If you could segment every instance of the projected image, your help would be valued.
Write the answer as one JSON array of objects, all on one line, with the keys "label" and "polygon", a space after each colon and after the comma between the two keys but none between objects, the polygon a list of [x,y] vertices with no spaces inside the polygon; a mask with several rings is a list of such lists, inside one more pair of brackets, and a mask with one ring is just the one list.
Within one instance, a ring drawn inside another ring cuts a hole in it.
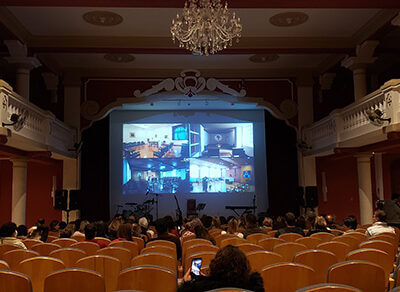
[{"label": "projected image", "polygon": [[255,192],[254,175],[253,123],[172,123],[170,124],[123,124],[123,194],[144,193],[148,191],[159,193],[212,193]]}]

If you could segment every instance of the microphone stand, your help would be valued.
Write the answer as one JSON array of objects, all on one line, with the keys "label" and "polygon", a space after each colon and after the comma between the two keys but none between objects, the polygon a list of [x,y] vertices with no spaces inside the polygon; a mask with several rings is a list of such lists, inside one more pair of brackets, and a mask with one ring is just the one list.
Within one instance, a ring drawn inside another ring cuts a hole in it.
[{"label": "microphone stand", "polygon": [[156,202],[156,215],[157,221],[159,217],[158,213],[159,209],[158,204],[158,200],[159,194],[158,193],[154,193],[152,194],[156,196],[155,204]]}]

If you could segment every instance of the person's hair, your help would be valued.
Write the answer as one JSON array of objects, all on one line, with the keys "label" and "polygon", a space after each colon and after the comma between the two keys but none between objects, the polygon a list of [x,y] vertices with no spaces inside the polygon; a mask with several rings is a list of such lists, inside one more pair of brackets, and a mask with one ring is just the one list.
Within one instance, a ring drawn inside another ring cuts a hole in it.
[{"label": "person's hair", "polygon": [[380,222],[386,222],[387,216],[386,218],[386,213],[382,210],[376,210],[374,216],[375,214],[375,216],[378,220]]},{"label": "person's hair", "polygon": [[287,225],[292,226],[296,225],[295,224],[296,217],[295,216],[292,212],[287,212],[285,215],[285,220]]},{"label": "person's hair", "polygon": [[238,228],[239,226],[238,221],[234,218],[233,218],[228,222],[227,233],[232,234],[234,234],[238,232]]},{"label": "person's hair", "polygon": [[304,216],[300,215],[300,216],[296,218],[295,225],[297,227],[299,227],[303,229],[306,229],[306,221]]},{"label": "person's hair", "polygon": [[142,227],[146,229],[148,228],[148,221],[146,217],[141,217],[138,222],[138,224]]},{"label": "person's hair", "polygon": [[344,220],[344,225],[349,228],[355,230],[357,227],[357,220],[355,216],[351,215],[347,217]]},{"label": "person's hair", "polygon": [[273,225],[273,230],[276,230],[286,227],[286,225],[285,220],[283,216],[279,216],[275,219],[277,220],[274,220]]},{"label": "person's hair", "polygon": [[59,224],[59,230],[61,230],[65,229],[65,228],[67,225],[67,223],[63,221],[62,220]]},{"label": "person's hair", "polygon": [[113,219],[109,225],[108,227],[109,231],[117,231],[119,228],[121,224],[121,221],[118,219]]},{"label": "person's hair", "polygon": [[203,225],[202,221],[198,218],[194,218],[194,219],[190,221],[190,226],[191,228],[195,228],[195,227],[200,225],[203,226]]},{"label": "person's hair", "polygon": [[107,229],[107,223],[106,223],[103,221],[95,221],[94,224],[96,228],[96,236],[99,237],[106,237]]},{"label": "person's hair", "polygon": [[80,225],[79,230],[82,234],[83,233],[85,232],[85,228],[89,223],[89,221],[85,220],[81,222]]},{"label": "person's hair", "polygon": [[272,218],[268,217],[265,217],[263,220],[262,224],[267,227],[272,227],[273,223],[273,222]]},{"label": "person's hair", "polygon": [[165,216],[164,219],[165,220],[167,225],[168,231],[171,230],[175,229],[175,224],[173,219],[172,216]]},{"label": "person's hair", "polygon": [[132,241],[132,225],[129,223],[124,223],[119,226],[118,232],[118,236],[119,238],[123,238],[129,241]]},{"label": "person's hair", "polygon": [[200,219],[204,227],[208,229],[211,227],[213,218],[210,216],[205,215],[200,218],[202,219]]},{"label": "person's hair", "polygon": [[398,199],[400,196],[398,193],[393,193],[391,197],[392,200]]},{"label": "person's hair", "polygon": [[12,222],[8,222],[8,223],[3,224],[0,229],[0,236],[3,237],[12,237],[17,229],[17,225],[16,224]]},{"label": "person's hair", "polygon": [[306,220],[313,224],[316,217],[316,213],[313,211],[308,211],[307,215]]},{"label": "person's hair", "polygon": [[28,230],[26,226],[24,225],[19,225],[17,228],[18,236],[27,236],[28,234]]},{"label": "person's hair", "polygon": [[326,228],[327,224],[325,218],[322,216],[317,216],[314,222],[314,228],[317,229],[322,229]]},{"label": "person's hair", "polygon": [[210,270],[210,276],[214,278],[222,281],[228,283],[240,283],[248,281],[250,276],[250,271],[251,271],[249,262],[247,259],[245,254],[238,248],[231,245],[220,248],[215,257],[211,262],[209,266]]},{"label": "person's hair", "polygon": [[164,233],[168,232],[168,224],[166,220],[164,219],[159,219],[154,222],[154,225],[158,235],[164,234]]},{"label": "person's hair", "polygon": [[60,238],[70,238],[72,235],[72,233],[70,229],[64,228],[65,229],[61,230],[60,234]]},{"label": "person's hair", "polygon": [[37,221],[37,225],[44,225],[45,223],[45,219],[41,218],[40,217]]},{"label": "person's hair", "polygon": [[50,222],[49,229],[50,227],[50,231],[58,231],[56,227],[59,225],[59,221],[57,220],[53,220]]},{"label": "person's hair", "polygon": [[93,223],[86,225],[85,228],[85,239],[87,240],[91,240],[95,238],[96,236],[96,230],[97,232],[96,225]]},{"label": "person's hair", "polygon": [[196,238],[200,238],[208,240],[212,242],[214,241],[212,237],[210,235],[205,227],[201,225],[199,225],[195,227],[194,230],[196,237]]},{"label": "person's hair", "polygon": [[135,223],[133,224],[132,225],[132,235],[138,237],[140,237],[141,232],[142,233],[140,225],[136,223]]},{"label": "person's hair", "polygon": [[221,223],[219,217],[215,217],[217,216],[213,217],[212,216],[212,221],[211,226],[214,228],[216,228],[220,229],[221,227]]},{"label": "person's hair", "polygon": [[221,225],[223,225],[227,224],[228,221],[227,220],[224,216],[219,216],[219,218]]},{"label": "person's hair", "polygon": [[256,226],[257,224],[257,219],[255,215],[250,213],[246,215],[245,219],[246,223],[247,223],[252,226]]},{"label": "person's hair", "polygon": [[32,238],[41,240],[42,242],[46,242],[47,240],[49,229],[49,227],[44,225],[38,225],[37,227],[32,233],[29,237]]}]

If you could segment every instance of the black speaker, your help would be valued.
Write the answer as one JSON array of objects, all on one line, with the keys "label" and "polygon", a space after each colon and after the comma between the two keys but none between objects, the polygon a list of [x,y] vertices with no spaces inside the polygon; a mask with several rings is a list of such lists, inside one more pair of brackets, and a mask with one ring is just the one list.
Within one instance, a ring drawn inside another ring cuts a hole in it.
[{"label": "black speaker", "polygon": [[304,187],[300,186],[298,187],[297,188],[296,197],[296,201],[299,206],[304,207],[305,207],[304,194]]},{"label": "black speaker", "polygon": [[80,209],[80,208],[81,190],[70,190],[69,193],[69,210],[76,210]]},{"label": "black speaker", "polygon": [[305,199],[306,207],[313,208],[317,206],[318,206],[318,191],[316,186],[306,186],[305,191]]},{"label": "black speaker", "polygon": [[55,193],[54,204],[54,208],[57,210],[67,210],[67,201],[68,191],[66,190],[56,190]]}]

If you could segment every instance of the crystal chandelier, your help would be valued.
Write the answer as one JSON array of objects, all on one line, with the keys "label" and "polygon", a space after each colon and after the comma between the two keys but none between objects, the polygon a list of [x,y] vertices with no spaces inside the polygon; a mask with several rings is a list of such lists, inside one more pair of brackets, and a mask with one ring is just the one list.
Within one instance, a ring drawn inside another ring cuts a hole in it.
[{"label": "crystal chandelier", "polygon": [[183,47],[197,54],[204,55],[213,54],[226,48],[232,46],[232,42],[235,37],[237,42],[241,36],[242,26],[240,23],[240,18],[236,18],[235,12],[230,13],[227,6],[227,2],[223,7],[220,0],[186,0],[181,17],[178,13],[175,19],[172,20],[172,25],[170,29],[173,40],[177,39],[179,42],[179,47]]}]

